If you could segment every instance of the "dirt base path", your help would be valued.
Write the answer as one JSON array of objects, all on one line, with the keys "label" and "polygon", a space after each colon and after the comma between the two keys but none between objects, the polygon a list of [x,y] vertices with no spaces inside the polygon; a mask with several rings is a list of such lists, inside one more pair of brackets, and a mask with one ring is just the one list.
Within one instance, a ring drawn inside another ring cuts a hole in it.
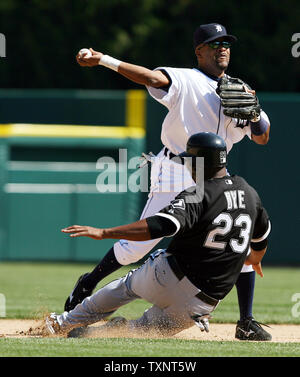
[{"label": "dirt base path", "polygon": [[[174,338],[183,339],[218,341],[239,341],[234,338],[235,330],[235,324],[218,324],[210,323],[210,333],[202,332],[195,326],[189,329],[185,330],[174,336]],[[35,331],[35,329],[40,329],[42,321],[38,320],[23,320],[1,319],[0,322],[0,338],[24,338],[42,336],[44,335],[39,331]],[[284,343],[289,342],[300,342],[300,325],[277,325],[272,325],[266,330],[272,334],[272,342],[280,342]],[[140,337],[127,332],[123,332],[121,335],[119,330],[117,334],[110,333],[103,334],[95,333],[92,337]],[[148,337],[159,337],[154,335],[149,334]],[[95,331],[97,326],[99,326],[99,322],[95,327]],[[141,335],[141,337],[146,337]]]}]

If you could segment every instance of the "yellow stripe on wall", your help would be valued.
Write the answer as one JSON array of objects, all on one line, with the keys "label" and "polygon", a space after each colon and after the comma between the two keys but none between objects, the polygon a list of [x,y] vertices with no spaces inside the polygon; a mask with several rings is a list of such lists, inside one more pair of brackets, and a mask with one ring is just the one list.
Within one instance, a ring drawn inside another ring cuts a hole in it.
[{"label": "yellow stripe on wall", "polygon": [[0,127],[0,137],[57,137],[80,138],[143,138],[145,135],[145,131],[143,128],[131,126],[127,127],[117,126],[118,127],[108,126],[100,126],[64,125],[30,124],[2,124]]},{"label": "yellow stripe on wall", "polygon": [[46,124],[0,124],[0,137],[57,137],[80,138],[141,138],[145,137],[146,129],[146,90],[128,90],[126,93],[126,101],[125,126],[108,126],[68,125]]},{"label": "yellow stripe on wall", "polygon": [[125,122],[126,126],[131,127],[137,127],[142,129],[146,129],[146,90],[128,90],[126,93],[126,118]]}]

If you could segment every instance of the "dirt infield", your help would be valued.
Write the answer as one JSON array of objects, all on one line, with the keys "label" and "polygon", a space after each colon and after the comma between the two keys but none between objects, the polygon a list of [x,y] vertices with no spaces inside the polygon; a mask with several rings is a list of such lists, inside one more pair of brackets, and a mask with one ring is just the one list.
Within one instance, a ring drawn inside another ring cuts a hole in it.
[{"label": "dirt infield", "polygon": [[[0,321],[0,337],[5,338],[22,338],[46,336],[45,333],[41,330],[42,321],[38,320],[24,320],[2,319]],[[210,323],[210,333],[202,332],[195,326],[176,335],[172,338],[185,339],[219,341],[238,341],[234,338],[235,328],[235,324],[218,324]],[[273,325],[269,325],[268,332],[272,333],[272,342],[280,342],[284,343],[291,342],[300,342],[300,325],[281,325],[275,324]],[[138,335],[125,331],[114,333],[110,331],[105,333],[100,333],[96,331],[99,326],[99,323],[91,328],[94,330],[89,337],[145,337],[145,334]],[[152,334],[148,334],[147,337],[159,337],[159,336]]]}]

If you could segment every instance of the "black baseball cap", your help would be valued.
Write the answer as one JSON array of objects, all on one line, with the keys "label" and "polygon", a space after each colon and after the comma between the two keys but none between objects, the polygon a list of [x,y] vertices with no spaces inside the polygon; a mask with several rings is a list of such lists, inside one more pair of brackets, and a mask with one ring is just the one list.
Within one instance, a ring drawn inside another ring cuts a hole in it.
[{"label": "black baseball cap", "polygon": [[206,160],[206,168],[211,167],[217,168],[221,168],[227,165],[227,147],[225,141],[220,136],[210,132],[202,132],[193,135],[189,137],[186,147],[186,151],[179,154],[178,157],[204,157]]},{"label": "black baseball cap", "polygon": [[222,25],[217,23],[212,23],[208,24],[204,24],[199,26],[195,31],[193,40],[194,48],[196,48],[199,44],[206,43],[210,42],[221,37],[226,37],[225,41],[226,40],[230,42],[234,42],[238,40],[235,36],[227,34],[226,28]]}]

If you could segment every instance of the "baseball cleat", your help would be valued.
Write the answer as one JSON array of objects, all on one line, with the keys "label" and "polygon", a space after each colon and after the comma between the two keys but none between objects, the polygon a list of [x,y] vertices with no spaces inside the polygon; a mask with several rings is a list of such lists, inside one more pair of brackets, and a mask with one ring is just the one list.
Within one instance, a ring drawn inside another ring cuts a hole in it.
[{"label": "baseball cleat", "polygon": [[65,303],[64,310],[68,312],[72,310],[79,304],[87,297],[91,296],[93,289],[86,289],[83,285],[83,281],[86,276],[90,274],[88,273],[84,273],[86,274],[81,275],[76,283],[74,288],[70,295],[66,301]]},{"label": "baseball cleat", "polygon": [[104,328],[116,328],[121,327],[127,325],[127,321],[128,322],[126,318],[120,316],[111,319],[101,327]]},{"label": "baseball cleat", "polygon": [[58,315],[55,313],[51,313],[50,316],[46,317],[45,324],[46,322],[46,327],[49,333],[53,335],[56,334],[60,333],[60,326],[57,319]]},{"label": "baseball cleat", "polygon": [[[240,340],[266,341],[268,341],[272,340],[272,336],[268,332],[263,329],[260,323],[254,320],[254,318],[247,318],[247,319],[240,321],[237,322],[235,337],[236,338]],[[266,325],[264,325],[268,327],[270,326]]]},{"label": "baseball cleat", "polygon": [[85,337],[89,332],[89,330],[87,326],[83,326],[85,327],[80,327],[72,329],[67,335],[68,338],[78,338]]}]

